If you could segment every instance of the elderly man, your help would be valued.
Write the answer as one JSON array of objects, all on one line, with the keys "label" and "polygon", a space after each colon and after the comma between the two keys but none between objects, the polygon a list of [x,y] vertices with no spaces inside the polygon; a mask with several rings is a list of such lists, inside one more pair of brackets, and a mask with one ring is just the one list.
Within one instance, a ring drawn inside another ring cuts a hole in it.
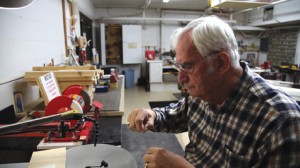
[{"label": "elderly man", "polygon": [[229,25],[217,17],[213,16],[206,16],[192,21],[185,27],[177,31],[173,43],[176,47],[176,65],[179,71],[178,80],[189,93],[177,103],[164,108],[143,109],[143,108],[133,110],[128,117],[129,129],[141,132],[149,131],[172,132],[176,133],[188,131],[190,141],[185,150],[185,158],[165,149],[154,147],[149,148],[144,155],[145,167],[150,168],[163,168],[218,167],[300,167],[300,107],[289,95],[271,85],[258,75],[252,72],[245,63],[239,61],[238,46],[233,32]]}]

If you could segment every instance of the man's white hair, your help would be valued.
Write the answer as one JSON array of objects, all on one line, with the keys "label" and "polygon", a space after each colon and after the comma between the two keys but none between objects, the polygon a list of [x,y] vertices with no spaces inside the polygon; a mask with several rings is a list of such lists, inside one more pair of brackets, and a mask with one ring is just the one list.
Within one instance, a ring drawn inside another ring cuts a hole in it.
[{"label": "man's white hair", "polygon": [[231,62],[233,66],[238,66],[240,57],[238,51],[238,47],[236,39],[233,31],[229,25],[222,20],[216,16],[204,16],[206,17],[201,17],[191,21],[189,24],[182,28],[180,28],[174,31],[171,36],[171,46],[175,48],[181,35],[186,32],[190,32],[190,36],[199,53],[203,56],[208,56],[212,53],[223,51],[227,52],[231,58]]}]

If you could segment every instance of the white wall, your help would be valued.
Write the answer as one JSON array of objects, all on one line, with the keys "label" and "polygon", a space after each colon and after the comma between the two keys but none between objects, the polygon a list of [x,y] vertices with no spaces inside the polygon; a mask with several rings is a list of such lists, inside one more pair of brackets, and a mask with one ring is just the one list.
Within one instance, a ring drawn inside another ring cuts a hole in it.
[{"label": "white wall", "polygon": [[[176,21],[163,21],[162,23],[161,30],[162,32],[160,37],[161,39],[161,48],[162,52],[166,51],[169,52],[170,50],[170,37],[172,32],[179,27],[180,27],[180,22]],[[185,19],[189,20],[198,18],[204,13],[199,12],[187,11],[177,11],[167,10],[163,10],[161,15],[163,19],[164,18],[181,19]]]},{"label": "white wall", "polygon": [[300,0],[292,0],[278,4],[275,4],[274,6],[273,15],[273,19],[267,21],[263,21],[263,14],[264,8],[256,9],[258,10],[253,10],[249,12],[246,12],[245,15],[248,15],[249,20],[248,18],[249,23],[247,24],[254,26],[259,26],[272,24],[283,23],[293,21],[300,21],[300,10],[299,6],[300,4]]},{"label": "white wall", "polygon": [[[170,49],[169,40],[171,32],[180,26],[180,21],[174,20],[166,20],[168,19],[184,19],[189,20],[194,19],[200,17],[203,13],[199,12],[187,11],[161,10],[148,9],[144,11],[141,9],[132,9],[128,8],[124,9],[118,8],[111,8],[107,9],[103,8],[96,9],[96,13],[98,20],[97,24],[103,23],[110,24],[108,23],[123,24],[137,24],[143,26],[143,42],[142,46],[148,46],[155,47],[162,50],[169,51]],[[120,18],[122,17],[126,17],[124,20],[120,19],[116,20],[116,18]],[[150,20],[154,18],[161,18],[161,20]],[[131,20],[130,18],[137,18]]]},{"label": "white wall", "polygon": [[56,64],[63,62],[65,58],[65,51],[64,38],[63,23],[62,4],[61,0],[35,0],[32,5],[28,6],[27,8],[10,10],[4,9],[0,9],[0,87],[0,109],[2,109],[12,104],[13,104],[13,91],[22,91],[24,95],[23,94],[24,103],[26,104],[38,98],[38,91],[36,87],[27,86],[22,79],[26,71],[30,71],[33,66],[41,66],[50,63],[52,57]]},{"label": "white wall", "polygon": [[[142,25],[142,41],[143,53],[145,53],[146,47],[150,45],[150,49],[156,49],[162,52],[166,52],[170,51],[170,36],[173,31],[180,26],[180,21],[175,21],[163,20],[171,18],[174,19],[185,19],[189,20],[201,16],[202,13],[198,12],[188,11],[159,10],[151,9],[144,10],[142,9],[132,9],[128,8],[124,9],[118,8],[111,8],[107,9],[101,8],[96,10],[96,16],[98,19],[96,23],[98,25],[102,23],[109,24],[109,23],[120,24],[129,24]],[[139,77],[141,73],[141,69],[140,65],[130,65],[130,69],[131,68],[135,70],[135,78],[134,80],[136,84]],[[142,70],[142,75],[146,77],[146,72],[145,68],[146,66],[146,62],[145,55],[140,55],[143,57]],[[150,20],[153,18],[162,18],[162,20],[157,20]],[[121,17],[127,17],[128,19],[115,19]],[[121,69],[129,67],[127,66],[121,66]],[[134,17],[136,19],[129,19]]]}]

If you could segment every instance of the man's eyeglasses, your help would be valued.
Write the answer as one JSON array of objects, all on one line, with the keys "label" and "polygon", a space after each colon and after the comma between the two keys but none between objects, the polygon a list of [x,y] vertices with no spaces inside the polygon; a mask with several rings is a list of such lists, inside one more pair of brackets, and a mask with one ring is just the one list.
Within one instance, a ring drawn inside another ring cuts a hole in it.
[{"label": "man's eyeglasses", "polygon": [[[193,67],[195,63],[196,62],[189,62],[180,64],[175,62],[173,62],[174,66],[179,70],[179,69],[184,72],[190,72]],[[214,51],[210,53],[206,56],[204,57],[208,57],[216,54],[222,52],[220,51]]]},{"label": "man's eyeglasses", "polygon": [[[179,69],[184,72],[190,72],[196,62],[188,62],[180,64],[175,62],[173,62],[173,64],[179,71]],[[213,55],[215,55],[221,52],[222,51],[214,51],[210,53],[205,56],[205,57],[209,57]]]},{"label": "man's eyeglasses", "polygon": [[185,63],[179,64],[175,62],[173,63],[175,67],[179,70],[179,69],[185,72],[189,72],[192,68],[195,63],[196,62]]}]

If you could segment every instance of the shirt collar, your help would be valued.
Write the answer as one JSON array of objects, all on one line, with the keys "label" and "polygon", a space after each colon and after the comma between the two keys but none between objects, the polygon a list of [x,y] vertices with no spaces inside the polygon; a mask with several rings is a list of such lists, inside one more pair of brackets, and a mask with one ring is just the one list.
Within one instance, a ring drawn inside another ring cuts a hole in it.
[{"label": "shirt collar", "polygon": [[249,90],[250,87],[254,84],[251,76],[253,76],[254,75],[247,65],[247,63],[242,61],[241,60],[240,64],[243,70],[243,73],[239,81],[233,89],[229,96],[225,101],[223,104],[223,106],[219,109],[219,113],[228,112],[233,111],[236,106],[237,106],[237,102],[243,97],[243,94],[242,93],[246,91],[244,90]]}]

